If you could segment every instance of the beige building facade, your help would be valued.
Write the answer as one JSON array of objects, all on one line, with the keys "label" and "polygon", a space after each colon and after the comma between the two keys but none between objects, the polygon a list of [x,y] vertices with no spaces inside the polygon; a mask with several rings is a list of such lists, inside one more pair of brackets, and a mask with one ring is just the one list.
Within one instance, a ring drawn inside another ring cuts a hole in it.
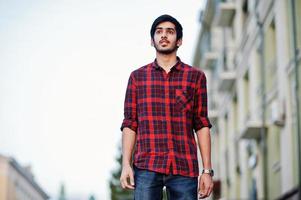
[{"label": "beige building facade", "polygon": [[0,200],[45,200],[49,199],[48,195],[44,192],[42,188],[36,183],[32,174],[29,169],[21,166],[12,158],[7,157],[0,155]]},{"label": "beige building facade", "polygon": [[301,146],[300,133],[300,113],[301,93],[299,88],[301,74],[300,70],[301,48],[301,0],[207,0],[205,8],[201,13],[200,22],[201,27],[194,58],[194,65],[202,68],[207,73],[209,116],[213,124],[212,133],[212,151],[213,165],[217,173],[214,179],[217,186],[212,199],[300,199],[300,163]]}]

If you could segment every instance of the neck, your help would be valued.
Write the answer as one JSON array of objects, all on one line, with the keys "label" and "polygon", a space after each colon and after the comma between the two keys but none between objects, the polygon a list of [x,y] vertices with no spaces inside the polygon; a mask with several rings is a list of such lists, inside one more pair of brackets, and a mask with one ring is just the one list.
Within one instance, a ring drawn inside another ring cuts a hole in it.
[{"label": "neck", "polygon": [[177,63],[177,57],[176,52],[166,55],[167,54],[161,54],[157,52],[156,54],[156,58],[158,65],[162,67],[165,71],[169,72],[172,67]]}]

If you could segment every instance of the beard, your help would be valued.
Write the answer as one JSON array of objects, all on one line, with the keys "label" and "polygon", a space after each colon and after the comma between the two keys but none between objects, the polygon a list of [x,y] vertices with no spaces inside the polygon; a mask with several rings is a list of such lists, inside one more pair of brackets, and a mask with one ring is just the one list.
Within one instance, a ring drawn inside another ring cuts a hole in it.
[{"label": "beard", "polygon": [[178,48],[179,47],[175,44],[171,47],[167,49],[160,49],[159,45],[155,44],[154,45],[154,46],[157,52],[165,55],[168,55],[175,52]]}]

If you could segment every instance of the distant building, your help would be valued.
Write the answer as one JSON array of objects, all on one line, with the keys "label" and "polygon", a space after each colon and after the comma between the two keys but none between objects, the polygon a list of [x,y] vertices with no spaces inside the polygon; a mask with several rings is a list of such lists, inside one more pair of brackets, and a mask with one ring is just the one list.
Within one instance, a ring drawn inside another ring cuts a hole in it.
[{"label": "distant building", "polygon": [[300,89],[301,77],[301,0],[207,0],[205,8],[202,12],[200,19],[201,26],[194,58],[194,66],[200,66],[205,72],[207,76],[209,117],[213,125],[212,131],[212,162],[216,173],[213,199],[300,199],[301,175],[301,142],[300,138],[301,114],[301,93]]},{"label": "distant building", "polygon": [[36,182],[35,183],[34,177],[30,170],[30,167],[25,168],[21,166],[17,161],[12,158],[6,157],[0,154],[0,200],[46,200],[50,198]]}]

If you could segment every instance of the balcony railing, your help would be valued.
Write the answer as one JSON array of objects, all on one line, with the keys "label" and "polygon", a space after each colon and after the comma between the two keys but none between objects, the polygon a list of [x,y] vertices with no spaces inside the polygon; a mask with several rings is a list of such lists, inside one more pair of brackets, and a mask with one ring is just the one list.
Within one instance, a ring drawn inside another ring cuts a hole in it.
[{"label": "balcony railing", "polygon": [[219,75],[219,90],[222,91],[227,91],[231,89],[235,82],[236,78],[236,71],[234,70],[228,70],[226,71],[222,71]]},{"label": "balcony railing", "polygon": [[263,128],[266,133],[267,128],[265,126],[264,127],[261,121],[248,120],[244,125],[244,126],[240,134],[240,139],[254,139],[259,140],[261,136],[261,131]]},{"label": "balcony railing", "polygon": [[204,53],[203,64],[204,68],[212,68],[215,64],[217,61],[218,57],[218,53],[213,51],[209,51],[209,52]]}]

